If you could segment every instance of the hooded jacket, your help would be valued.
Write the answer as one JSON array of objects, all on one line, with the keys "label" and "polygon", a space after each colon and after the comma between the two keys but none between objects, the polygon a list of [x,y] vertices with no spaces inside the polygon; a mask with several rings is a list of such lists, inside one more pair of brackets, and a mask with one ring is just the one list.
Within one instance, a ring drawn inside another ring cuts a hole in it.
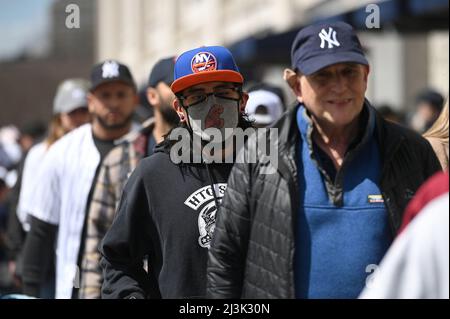
[{"label": "hooded jacket", "polygon": [[[100,250],[103,256],[101,262],[104,278],[101,298],[200,298],[206,295],[206,267],[208,250],[215,224],[215,216],[218,205],[224,194],[232,164],[175,164],[170,157],[171,144],[167,140],[156,147],[153,155],[140,162],[125,186],[115,220],[100,245]],[[144,271],[143,260],[146,256],[148,263],[148,272]]]}]

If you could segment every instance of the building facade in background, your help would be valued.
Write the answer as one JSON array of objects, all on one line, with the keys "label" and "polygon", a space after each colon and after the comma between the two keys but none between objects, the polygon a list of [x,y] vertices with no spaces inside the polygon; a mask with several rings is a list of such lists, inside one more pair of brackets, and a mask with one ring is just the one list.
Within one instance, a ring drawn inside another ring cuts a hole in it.
[{"label": "building facade in background", "polygon": [[[163,1],[151,0],[98,0],[96,59],[116,58],[130,65],[139,82],[144,83],[151,66],[161,57],[182,52],[193,47],[218,44],[230,47],[247,80],[263,80],[286,87],[282,79],[282,70],[289,65],[290,58],[289,53],[290,43],[298,30],[304,25],[327,18],[345,20],[356,26],[370,61],[372,75],[369,83],[368,96],[375,105],[388,104],[398,110],[407,111],[413,108],[415,93],[426,87],[432,87],[448,96],[449,39],[448,34],[448,1],[443,1],[440,7],[430,7],[426,1],[402,0],[381,1],[377,0],[368,1],[338,0],[331,1],[311,0],[170,0]],[[368,29],[364,24],[365,20],[373,11],[364,11],[369,4],[375,4],[381,9],[380,14],[381,29]],[[445,24],[435,22],[446,20]]]}]

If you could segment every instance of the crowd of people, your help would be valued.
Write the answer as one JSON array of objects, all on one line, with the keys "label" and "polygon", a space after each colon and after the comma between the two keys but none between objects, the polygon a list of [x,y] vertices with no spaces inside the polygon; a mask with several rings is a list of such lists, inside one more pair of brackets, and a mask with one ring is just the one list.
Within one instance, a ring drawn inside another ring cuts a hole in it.
[{"label": "crowd of people", "polygon": [[[413,115],[403,117],[388,106],[373,107],[366,97],[370,66],[357,35],[351,26],[341,21],[311,25],[300,30],[292,44],[291,65],[282,75],[296,100],[288,105],[282,89],[268,83],[247,84],[231,52],[223,46],[203,46],[161,59],[152,67],[144,93],[139,94],[135,80],[127,65],[115,60],[105,60],[93,66],[89,79],[67,78],[56,89],[52,116],[46,125],[34,123],[20,129],[10,126],[0,129],[0,295],[60,299],[237,298],[449,298],[448,143],[448,101],[430,88],[418,93]],[[136,117],[140,96],[145,99],[153,111]],[[262,151],[260,147],[268,145],[275,153]],[[367,271],[372,265],[378,266],[374,274]]]}]

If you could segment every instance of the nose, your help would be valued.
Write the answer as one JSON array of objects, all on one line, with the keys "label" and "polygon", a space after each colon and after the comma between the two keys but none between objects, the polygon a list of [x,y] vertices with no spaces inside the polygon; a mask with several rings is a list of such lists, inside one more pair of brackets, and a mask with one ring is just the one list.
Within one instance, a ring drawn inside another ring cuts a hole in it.
[{"label": "nose", "polygon": [[113,96],[108,100],[107,105],[110,110],[114,110],[114,111],[120,108],[120,98],[116,97],[117,96]]},{"label": "nose", "polygon": [[224,124],[224,120],[221,118],[221,114],[222,114],[224,110],[223,106],[215,104],[209,111],[205,120],[205,128],[214,127],[218,128],[222,128]]},{"label": "nose", "polygon": [[333,78],[331,89],[334,93],[341,93],[345,92],[347,85],[347,80],[345,77],[338,73],[339,74],[335,74]]}]

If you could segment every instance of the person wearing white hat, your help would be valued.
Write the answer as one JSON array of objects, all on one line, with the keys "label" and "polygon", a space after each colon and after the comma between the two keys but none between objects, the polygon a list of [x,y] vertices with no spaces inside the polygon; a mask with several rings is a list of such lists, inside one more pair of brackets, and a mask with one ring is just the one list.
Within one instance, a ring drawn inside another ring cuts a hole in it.
[{"label": "person wearing white hat", "polygon": [[[87,80],[78,78],[71,78],[63,81],[58,85],[53,102],[53,114],[49,122],[47,135],[45,139],[31,147],[24,157],[24,162],[18,180],[18,185],[13,191],[16,195],[13,196],[14,200],[10,217],[15,221],[9,222],[7,234],[10,264],[10,270],[16,276],[21,278],[22,274],[21,252],[25,241],[26,235],[30,228],[28,213],[31,211],[35,204],[36,200],[34,196],[37,185],[40,183],[39,175],[42,168],[42,163],[49,148],[65,134],[82,125],[90,121],[90,116],[87,105],[87,95],[90,84]],[[54,269],[52,268],[48,270],[46,282],[50,285],[53,285]],[[54,288],[46,289],[44,294],[39,295],[48,298],[53,297],[54,293]]]},{"label": "person wearing white hat", "polygon": [[257,90],[249,92],[249,99],[246,106],[246,112],[249,118],[253,123],[255,127],[271,127],[281,116],[283,112],[283,105],[282,101],[278,95],[268,90],[262,88]]},{"label": "person wearing white hat", "polygon": [[50,124],[49,133],[47,137],[44,141],[33,146],[28,153],[25,162],[23,172],[22,183],[17,210],[17,214],[26,231],[30,230],[26,220],[27,212],[33,207],[32,195],[34,191],[36,180],[38,170],[48,148],[61,137],[72,130],[90,121],[90,117],[87,106],[87,95],[89,87],[89,81],[82,79],[66,79],[58,87],[54,100],[53,107],[53,118]]}]

